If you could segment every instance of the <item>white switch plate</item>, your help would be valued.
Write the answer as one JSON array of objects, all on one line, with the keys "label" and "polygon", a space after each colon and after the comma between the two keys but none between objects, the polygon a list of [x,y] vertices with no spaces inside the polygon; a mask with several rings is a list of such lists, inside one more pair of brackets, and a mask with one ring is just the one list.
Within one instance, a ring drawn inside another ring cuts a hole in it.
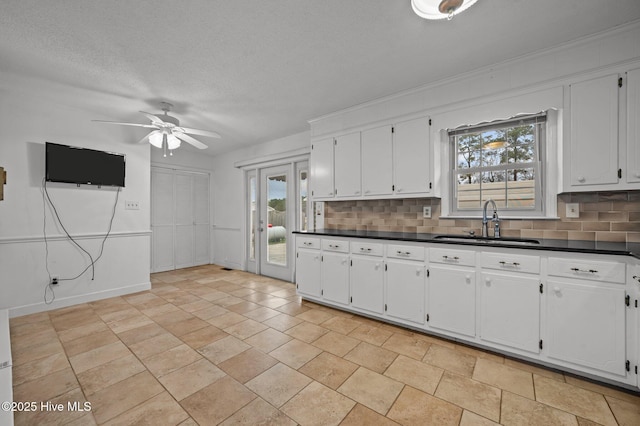
[{"label": "white switch plate", "polygon": [[431,206],[423,206],[423,218],[430,218],[432,217],[431,210]]},{"label": "white switch plate", "polygon": [[579,218],[579,203],[567,203],[566,206],[566,217],[569,218]]},{"label": "white switch plate", "polygon": [[139,202],[137,201],[125,201],[125,209],[130,210],[139,210]]}]

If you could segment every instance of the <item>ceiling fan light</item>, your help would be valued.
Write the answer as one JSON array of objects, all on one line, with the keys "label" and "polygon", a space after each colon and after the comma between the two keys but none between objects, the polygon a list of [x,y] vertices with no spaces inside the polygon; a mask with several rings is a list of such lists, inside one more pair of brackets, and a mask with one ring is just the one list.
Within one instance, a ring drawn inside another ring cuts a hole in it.
[{"label": "ceiling fan light", "polygon": [[168,134],[170,135],[167,135],[167,145],[169,150],[172,150],[177,148],[180,146],[181,142],[177,137],[172,134]]},{"label": "ceiling fan light", "polygon": [[158,148],[162,148],[163,136],[163,134],[159,132],[155,133],[152,133],[149,137],[149,143]]},{"label": "ceiling fan light", "polygon": [[[454,16],[464,11],[473,5],[478,0],[463,0],[459,1],[447,0],[412,0],[411,4],[414,11],[417,15],[423,18],[433,20],[446,19],[450,19]],[[457,3],[461,3],[458,7],[454,7]]]}]

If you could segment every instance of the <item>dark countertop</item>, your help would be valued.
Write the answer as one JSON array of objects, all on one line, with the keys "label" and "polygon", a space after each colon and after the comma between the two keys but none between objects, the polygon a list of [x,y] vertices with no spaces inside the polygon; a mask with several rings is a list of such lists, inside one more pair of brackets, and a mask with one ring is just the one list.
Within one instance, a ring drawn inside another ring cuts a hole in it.
[{"label": "dark countertop", "polygon": [[[400,241],[423,242],[445,244],[498,247],[504,247],[531,250],[540,250],[570,252],[630,256],[640,259],[640,243],[604,242],[573,240],[541,239],[533,238],[541,243],[523,245],[515,243],[511,244],[507,243],[510,238],[502,238],[502,243],[498,245],[476,240],[462,241],[455,241],[441,240],[434,238],[441,234],[371,231],[344,230],[327,229],[323,230],[304,232],[294,231],[293,234],[327,236],[363,238]],[[464,235],[455,235],[455,237],[464,237]]]}]

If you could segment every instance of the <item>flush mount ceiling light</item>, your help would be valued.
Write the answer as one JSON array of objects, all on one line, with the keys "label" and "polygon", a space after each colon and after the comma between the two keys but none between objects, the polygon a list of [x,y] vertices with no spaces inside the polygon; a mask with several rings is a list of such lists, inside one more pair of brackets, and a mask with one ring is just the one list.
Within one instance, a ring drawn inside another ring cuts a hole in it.
[{"label": "flush mount ceiling light", "polygon": [[423,18],[432,20],[445,19],[451,20],[454,16],[464,11],[474,4],[478,0],[412,0],[411,4],[414,11],[417,15]]}]

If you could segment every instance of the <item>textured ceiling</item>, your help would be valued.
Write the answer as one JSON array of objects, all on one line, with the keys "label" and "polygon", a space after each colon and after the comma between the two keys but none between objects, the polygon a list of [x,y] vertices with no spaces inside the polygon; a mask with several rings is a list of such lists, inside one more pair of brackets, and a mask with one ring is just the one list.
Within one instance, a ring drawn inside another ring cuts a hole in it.
[{"label": "textured ceiling", "polygon": [[[640,19],[640,0],[479,0],[475,6],[450,21],[426,21],[413,14],[409,0],[132,0],[1,0],[0,5],[0,72],[47,81],[59,87],[74,87],[75,104],[96,110],[96,119],[145,122],[137,110],[159,112],[159,101],[165,100],[175,104],[174,113],[185,126],[213,130],[223,135],[221,140],[202,138],[210,147],[207,154],[214,154],[308,130],[307,120],[377,98],[522,55]],[[144,136],[144,129],[135,129],[135,135]],[[77,100],[78,89],[87,96]]]}]

